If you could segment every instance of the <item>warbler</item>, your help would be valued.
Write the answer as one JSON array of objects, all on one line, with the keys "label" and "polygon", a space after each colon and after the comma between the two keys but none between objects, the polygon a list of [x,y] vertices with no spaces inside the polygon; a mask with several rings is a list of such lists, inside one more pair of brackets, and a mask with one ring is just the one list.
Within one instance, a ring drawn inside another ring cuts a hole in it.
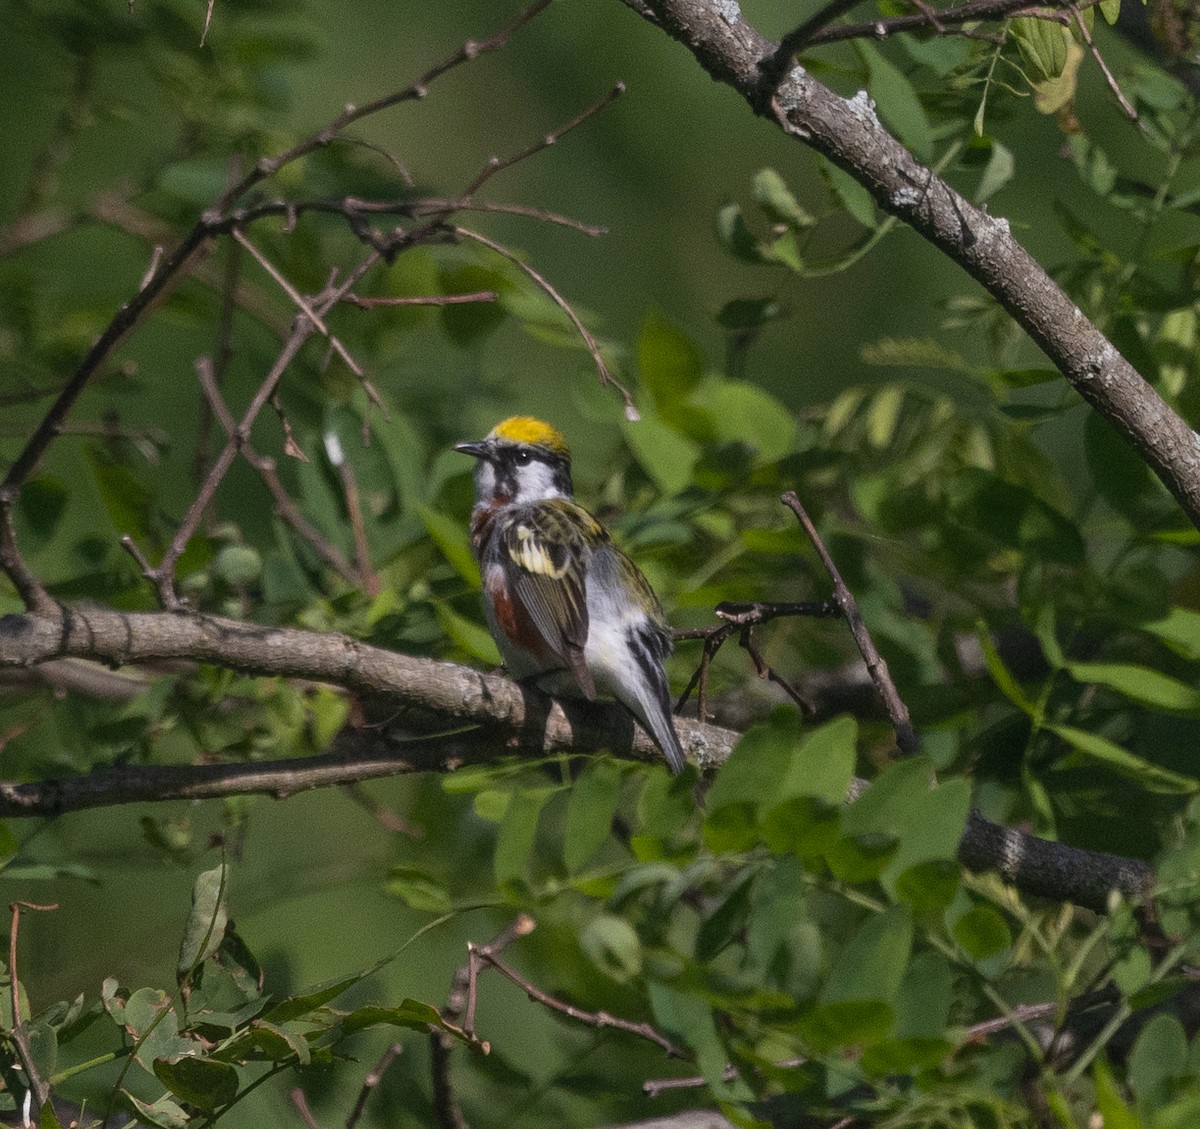
[{"label": "warbler", "polygon": [[627,708],[661,748],[673,773],[681,772],[686,762],[673,721],[664,663],[674,645],[659,600],[643,574],[592,515],[574,501],[569,447],[559,431],[536,418],[520,416],[501,421],[483,441],[460,443],[454,449],[479,459],[475,472],[476,500],[471,519],[472,545],[481,567],[487,621],[510,675],[554,695],[593,699],[599,694],[611,696]]}]

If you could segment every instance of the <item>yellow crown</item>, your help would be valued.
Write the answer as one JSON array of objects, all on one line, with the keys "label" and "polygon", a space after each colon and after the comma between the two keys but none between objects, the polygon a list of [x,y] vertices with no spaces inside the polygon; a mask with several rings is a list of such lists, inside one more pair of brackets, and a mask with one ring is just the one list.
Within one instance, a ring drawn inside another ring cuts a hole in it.
[{"label": "yellow crown", "polygon": [[542,446],[562,455],[569,455],[569,449],[565,439],[559,431],[547,423],[529,416],[513,416],[494,426],[488,438],[497,438],[519,443],[524,443]]}]

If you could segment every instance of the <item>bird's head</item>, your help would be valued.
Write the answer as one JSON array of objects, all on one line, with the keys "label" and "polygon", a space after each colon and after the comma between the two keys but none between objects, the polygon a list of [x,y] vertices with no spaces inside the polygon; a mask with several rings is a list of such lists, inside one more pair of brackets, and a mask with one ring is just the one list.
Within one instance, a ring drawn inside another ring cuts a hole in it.
[{"label": "bird's head", "polygon": [[475,475],[478,502],[526,503],[561,497],[571,498],[573,493],[569,448],[560,431],[542,421],[526,415],[503,420],[481,441],[457,444],[454,450],[474,456],[479,460]]}]

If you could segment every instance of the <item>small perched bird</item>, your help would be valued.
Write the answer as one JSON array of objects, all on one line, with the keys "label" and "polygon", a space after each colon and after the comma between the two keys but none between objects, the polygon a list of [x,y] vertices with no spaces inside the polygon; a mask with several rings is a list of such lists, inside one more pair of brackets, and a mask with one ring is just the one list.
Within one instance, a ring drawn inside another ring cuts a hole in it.
[{"label": "small perched bird", "polygon": [[592,698],[605,693],[623,704],[652,736],[677,774],[686,762],[673,721],[664,665],[673,643],[659,600],[644,575],[589,512],[574,502],[569,449],[562,435],[550,425],[530,417],[513,417],[498,424],[483,441],[458,444],[454,449],[479,459],[475,474],[476,500],[471,519],[472,544],[481,567],[488,623],[510,675],[556,695]]}]

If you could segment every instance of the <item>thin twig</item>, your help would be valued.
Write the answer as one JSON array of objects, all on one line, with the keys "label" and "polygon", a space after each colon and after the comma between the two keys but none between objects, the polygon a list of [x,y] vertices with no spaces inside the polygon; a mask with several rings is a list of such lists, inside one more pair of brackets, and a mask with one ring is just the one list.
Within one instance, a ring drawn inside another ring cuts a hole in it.
[{"label": "thin twig", "polygon": [[763,89],[773,95],[785,73],[790,69],[794,55],[811,40],[814,34],[840,16],[858,6],[863,0],[829,0],[813,16],[783,36],[777,48],[761,68]]},{"label": "thin twig", "polygon": [[835,600],[820,601],[735,603],[723,602],[713,610],[725,623],[710,628],[674,630],[674,640],[704,639],[704,646],[700,662],[676,704],[675,713],[681,710],[694,690],[698,690],[698,716],[703,723],[707,718],[707,686],[709,669],[718,650],[732,634],[741,631],[741,645],[748,651],[759,676],[778,683],[806,713],[813,713],[812,708],[798,692],[763,662],[752,642],[747,646],[749,640],[748,629],[776,618],[791,616],[826,617],[841,616],[841,610]]},{"label": "thin twig", "polygon": [[[276,513],[303,538],[325,563],[352,585],[358,585],[359,579],[353,565],[340,549],[323,536],[305,517],[299,507],[287,492],[277,472],[275,459],[260,455],[247,439],[241,446],[241,454],[258,473],[270,491],[275,502]],[[222,397],[216,383],[212,363],[208,357],[197,358],[195,366],[201,387],[208,403],[230,439],[235,436],[237,425]]]},{"label": "thin twig", "polygon": [[[520,937],[528,935],[535,927],[534,919],[525,914],[520,914],[502,932],[485,945],[477,947],[468,944],[468,961],[457,969],[454,975],[443,1016],[450,1024],[462,1026],[463,1031],[474,1039],[475,993],[480,952],[500,953]],[[431,1067],[435,1112],[440,1129],[469,1129],[454,1091],[451,1063],[455,1041],[446,1031],[434,1030],[431,1034]]]},{"label": "thin twig", "polygon": [[[221,289],[221,298],[215,355],[210,365],[210,377],[218,399],[223,381],[233,357],[233,319],[237,301],[237,292],[241,261],[241,249],[232,244],[227,251]],[[211,451],[211,427],[214,415],[214,407],[211,396],[204,394],[200,402],[200,411],[193,462],[193,482],[198,487],[203,481],[208,471]]]},{"label": "thin twig", "polygon": [[[945,28],[980,21],[1002,20],[1011,17],[1025,16],[1064,24],[1070,21],[1069,15],[1050,7],[1029,4],[1029,0],[971,0],[967,3],[938,10],[936,17],[938,24]],[[930,17],[923,13],[893,17],[862,23],[827,27],[812,34],[807,45],[813,46],[861,38],[886,39],[900,32],[931,28]],[[1100,0],[1087,0],[1080,7],[1091,7]]]},{"label": "thin twig", "polygon": [[355,565],[363,591],[372,598],[379,595],[381,588],[379,578],[371,565],[370,554],[357,479],[350,460],[346,458],[339,438],[335,431],[331,430],[325,435],[325,447],[327,458],[338,474],[355,544]]},{"label": "thin twig", "polygon": [[392,1043],[386,1049],[374,1067],[365,1077],[356,1102],[346,1122],[346,1129],[355,1129],[361,1117],[370,1094],[378,1087],[390,1066],[403,1051],[403,1046],[399,1043]]},{"label": "thin twig", "polygon": [[687,1052],[675,1044],[667,1037],[647,1023],[637,1023],[616,1017],[604,1011],[589,1012],[553,997],[527,980],[496,957],[478,949],[480,960],[496,970],[525,992],[530,999],[550,1009],[589,1026],[599,1029],[611,1028],[621,1030],[649,1041],[660,1047],[667,1055],[677,1058],[687,1058]]},{"label": "thin twig", "polygon": [[[503,47],[514,33],[545,9],[552,0],[536,0],[489,38],[468,41],[407,86],[360,107],[348,106],[330,124],[275,157],[260,159],[251,170],[227,190],[168,254],[128,302],[122,305],[79,364],[0,482],[0,568],[8,575],[26,607],[40,614],[53,615],[57,605],[25,563],[17,545],[12,512],[22,489],[88,384],[126,337],[212,247],[212,237],[221,230],[231,230],[239,221],[227,214],[232,205],[249,190],[291,162],[335,140],[346,126],[401,102],[423,98],[430,82],[484,53]],[[159,584],[160,599],[166,596],[168,607],[180,607],[172,588]],[[207,478],[202,489],[214,487],[224,473]],[[202,514],[209,503],[207,498],[196,514]]]},{"label": "thin twig", "polygon": [[49,1082],[40,1077],[35,1064],[21,1017],[20,992],[17,961],[19,921],[22,908],[43,912],[57,910],[58,904],[41,905],[18,900],[9,905],[12,916],[9,944],[10,997],[12,1018],[11,1038],[16,1046],[21,1065],[25,1072],[25,1084],[35,1110],[40,1111],[49,1097]]},{"label": "thin twig", "polygon": [[478,190],[490,179],[498,173],[523,161],[554,144],[589,118],[606,107],[626,92],[625,82],[617,82],[609,92],[574,117],[568,122],[517,153],[505,158],[493,156],[475,178],[463,191],[462,197],[469,204]]},{"label": "thin twig", "polygon": [[571,306],[541,274],[506,247],[472,230],[456,225],[449,225],[449,230],[460,236],[471,239],[488,247],[515,265],[540,287],[567,315],[586,345],[596,366],[601,384],[613,386],[624,399],[626,418],[632,421],[641,419],[628,389],[613,376],[603,359],[598,343]]},{"label": "thin twig", "polygon": [[301,1088],[297,1087],[290,1092],[290,1098],[300,1117],[307,1129],[322,1129],[308,1105],[305,1094]]},{"label": "thin twig", "polygon": [[918,752],[919,744],[907,707],[901,698],[892,679],[886,662],[875,646],[852,594],[844,582],[837,567],[805,509],[794,492],[788,491],[780,499],[794,514],[810,540],[833,582],[834,598],[846,619],[873,682],[896,732],[897,744],[903,755],[914,755]]},{"label": "thin twig", "polygon": [[364,297],[354,294],[347,294],[345,301],[362,309],[371,309],[379,307],[414,306],[439,306],[496,301],[498,297],[497,291],[486,290],[460,294],[384,297]]},{"label": "thin twig", "polygon": [[519,29],[547,8],[553,0],[535,0],[492,36],[483,40],[467,40],[457,50],[425,71],[418,79],[401,89],[361,106],[347,105],[343,111],[323,128],[276,157],[259,159],[253,170],[221,197],[214,210],[221,213],[259,182],[273,175],[286,165],[334,141],[348,125],[403,102],[425,98],[429,84],[449,71],[486,53],[503,47]]},{"label": "thin twig", "polygon": [[253,244],[239,227],[233,227],[230,232],[233,239],[248,251],[251,255],[276,282],[323,336],[328,340],[330,347],[340,355],[354,374],[361,379],[364,374],[362,368],[305,299],[264,254]]},{"label": "thin twig", "polygon": [[1072,15],[1084,41],[1101,70],[1110,89],[1128,117],[1140,126],[1142,126],[1135,107],[1130,103],[1098,49],[1081,11],[1077,6],[1071,5]]}]

